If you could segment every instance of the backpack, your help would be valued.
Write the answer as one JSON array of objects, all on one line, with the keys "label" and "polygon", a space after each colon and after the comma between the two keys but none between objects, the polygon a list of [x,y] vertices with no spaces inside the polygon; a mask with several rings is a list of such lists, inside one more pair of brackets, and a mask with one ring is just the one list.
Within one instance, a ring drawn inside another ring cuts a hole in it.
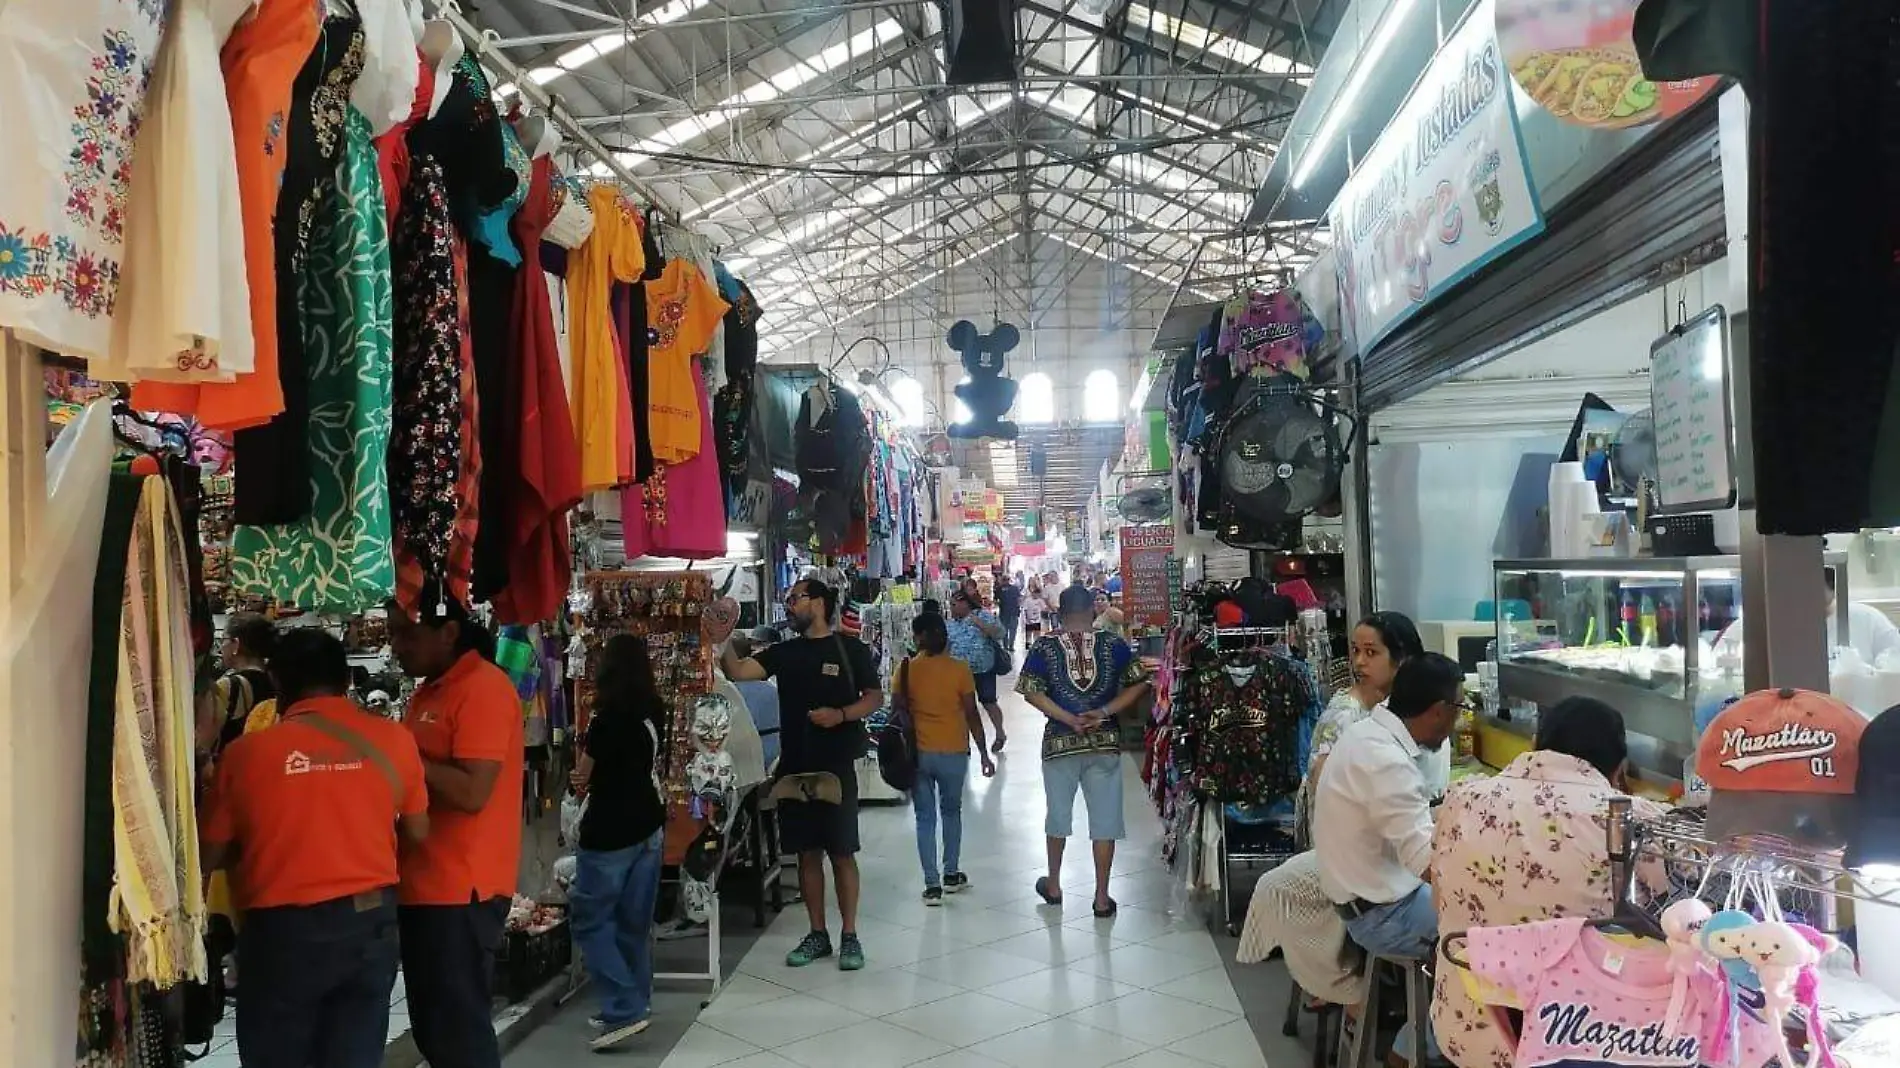
[{"label": "backpack", "polygon": [[880,776],[892,789],[907,793],[914,788],[917,772],[917,753],[908,690],[910,657],[899,666],[900,680],[900,693],[904,698],[905,708],[893,716],[878,735],[876,747]]}]

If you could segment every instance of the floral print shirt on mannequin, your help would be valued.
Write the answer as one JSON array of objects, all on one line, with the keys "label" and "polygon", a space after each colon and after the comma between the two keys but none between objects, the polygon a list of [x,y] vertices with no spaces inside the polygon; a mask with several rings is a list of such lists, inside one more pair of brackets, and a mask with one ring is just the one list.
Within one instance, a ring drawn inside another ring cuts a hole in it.
[{"label": "floral print shirt on mannequin", "polygon": [[7,102],[6,120],[0,124],[0,156],[11,163],[0,176],[0,331],[12,331],[24,342],[77,357],[107,356],[120,276],[133,148],[159,43],[166,5],[158,0],[9,0],[0,12],[0,99]]}]

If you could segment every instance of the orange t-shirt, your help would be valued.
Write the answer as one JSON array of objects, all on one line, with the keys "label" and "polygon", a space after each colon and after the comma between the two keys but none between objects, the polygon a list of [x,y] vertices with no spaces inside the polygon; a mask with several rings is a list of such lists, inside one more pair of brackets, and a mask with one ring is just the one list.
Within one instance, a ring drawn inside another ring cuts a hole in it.
[{"label": "orange t-shirt", "polygon": [[655,461],[675,465],[695,458],[701,447],[701,417],[700,392],[692,371],[691,359],[707,351],[729,307],[716,288],[692,262],[677,256],[669,260],[660,278],[647,284],[648,354],[649,399],[648,403],[649,433]]},{"label": "orange t-shirt", "polygon": [[[293,706],[277,726],[234,739],[222,756],[204,831],[206,841],[238,845],[234,880],[237,902],[246,909],[318,904],[398,884],[397,817],[425,812],[429,804],[416,743],[399,724],[364,713],[345,697],[310,699]],[[387,757],[402,781],[401,797],[396,796],[385,774],[353,748],[309,725],[311,716],[321,716],[354,732]]]},{"label": "orange t-shirt", "polygon": [[905,696],[915,728],[918,751],[937,753],[968,753],[971,741],[965,712],[964,699],[975,695],[974,677],[965,661],[946,654],[913,656],[901,665],[894,684]]},{"label": "orange t-shirt", "polygon": [[409,846],[403,854],[399,900],[405,905],[466,905],[473,901],[512,896],[516,888],[521,844],[524,745],[522,705],[509,676],[477,654],[469,651],[446,673],[420,687],[411,698],[405,719],[423,758],[430,761],[467,760],[497,761],[502,766],[487,805],[478,814],[454,810],[437,801],[430,806],[431,832],[425,843]]}]

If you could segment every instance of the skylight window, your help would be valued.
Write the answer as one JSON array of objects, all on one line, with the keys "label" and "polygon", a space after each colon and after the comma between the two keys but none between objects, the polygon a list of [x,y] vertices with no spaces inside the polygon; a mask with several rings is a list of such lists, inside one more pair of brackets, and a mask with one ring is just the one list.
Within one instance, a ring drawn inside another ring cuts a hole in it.
[{"label": "skylight window", "polygon": [[1290,75],[1301,84],[1309,84],[1313,71],[1311,67],[1251,44],[1155,10],[1140,3],[1130,3],[1127,18],[1130,24],[1173,39],[1187,46],[1203,50],[1237,65],[1248,67],[1270,75]]},{"label": "skylight window", "polygon": [[710,107],[706,112],[690,116],[670,125],[654,136],[637,142],[633,150],[621,153],[617,157],[624,167],[633,168],[650,161],[652,153],[675,149],[691,141],[707,136],[754,109],[790,93],[861,57],[875,52],[904,36],[902,26],[893,19],[882,19],[869,28],[824,49],[809,59],[796,62],[786,69]]}]

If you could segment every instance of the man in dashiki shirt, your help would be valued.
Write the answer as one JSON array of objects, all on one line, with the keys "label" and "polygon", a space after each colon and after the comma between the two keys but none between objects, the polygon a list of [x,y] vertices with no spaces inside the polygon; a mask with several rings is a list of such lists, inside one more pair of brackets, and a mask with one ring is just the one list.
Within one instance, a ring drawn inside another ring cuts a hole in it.
[{"label": "man in dashiki shirt", "polygon": [[1095,917],[1114,916],[1117,904],[1107,894],[1116,842],[1125,836],[1122,762],[1117,721],[1119,713],[1140,699],[1148,687],[1145,669],[1127,641],[1095,628],[1094,598],[1090,590],[1074,585],[1063,591],[1059,603],[1061,629],[1038,640],[1025,658],[1016,690],[1047,719],[1043,744],[1048,874],[1035,882],[1036,893],[1049,905],[1061,904],[1060,872],[1066,843],[1072,831],[1075,793],[1080,789],[1087,809],[1096,878],[1093,907]]}]

